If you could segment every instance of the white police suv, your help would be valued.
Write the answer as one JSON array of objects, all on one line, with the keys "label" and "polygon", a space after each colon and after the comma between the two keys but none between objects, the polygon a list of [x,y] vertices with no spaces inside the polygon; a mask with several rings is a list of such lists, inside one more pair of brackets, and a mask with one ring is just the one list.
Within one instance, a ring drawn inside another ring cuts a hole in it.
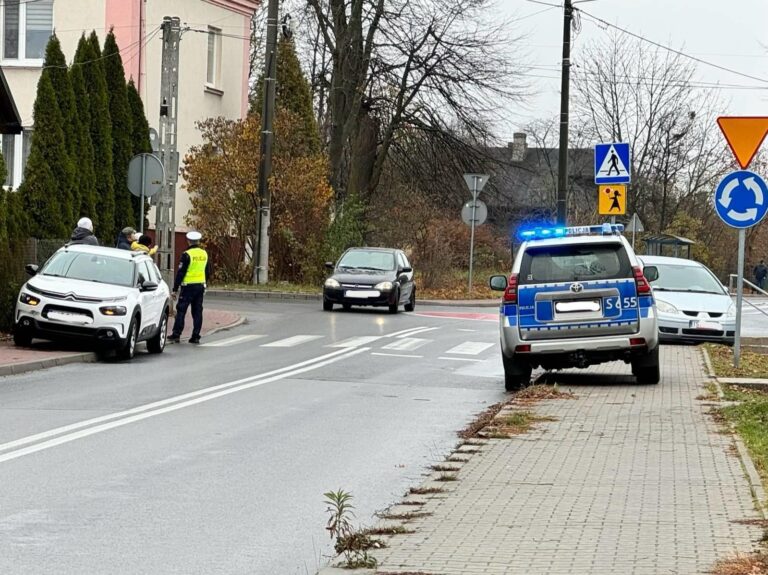
[{"label": "white police suv", "polygon": [[27,271],[32,276],[21,288],[15,311],[14,342],[19,346],[28,346],[34,338],[54,340],[84,339],[95,342],[100,350],[115,349],[122,359],[133,359],[137,342],[146,341],[149,353],[161,353],[165,347],[170,303],[169,289],[151,258],[144,253],[89,245],[73,245],[60,248],[38,271],[37,266],[27,265]]},{"label": "white police suv", "polygon": [[658,278],[658,270],[652,266],[642,267],[631,246],[621,234],[624,226],[605,224],[596,226],[540,228],[520,231],[519,237],[524,241],[518,250],[510,276],[493,276],[490,280],[491,289],[504,292],[500,310],[501,347],[506,389],[511,391],[528,384],[533,368],[538,367],[548,370],[587,366],[617,360],[629,363],[639,383],[657,384],[660,378],[658,351],[658,330],[655,306],[649,281]]}]

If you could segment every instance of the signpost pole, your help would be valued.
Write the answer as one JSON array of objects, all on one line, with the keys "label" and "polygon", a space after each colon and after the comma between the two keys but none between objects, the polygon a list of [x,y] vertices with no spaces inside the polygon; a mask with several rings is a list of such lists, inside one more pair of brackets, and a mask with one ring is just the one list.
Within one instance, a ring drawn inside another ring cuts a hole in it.
[{"label": "signpost pole", "polygon": [[633,252],[635,249],[635,244],[636,224],[633,217],[632,224],[632,244]]},{"label": "signpost pole", "polygon": [[139,217],[139,231],[143,236],[144,230],[144,215],[146,176],[146,156],[142,154],[141,165],[141,187]]},{"label": "signpost pole", "polygon": [[741,228],[739,231],[738,243],[737,298],[736,322],[734,344],[734,368],[739,368],[741,350],[740,339],[742,312],[743,290],[743,273],[745,253],[745,229]]},{"label": "signpost pole", "polygon": [[478,177],[474,176],[473,195],[472,216],[471,227],[470,251],[469,268],[468,292],[471,296],[472,290],[473,268],[473,262],[474,240],[476,218],[477,198],[478,193],[477,188]]}]

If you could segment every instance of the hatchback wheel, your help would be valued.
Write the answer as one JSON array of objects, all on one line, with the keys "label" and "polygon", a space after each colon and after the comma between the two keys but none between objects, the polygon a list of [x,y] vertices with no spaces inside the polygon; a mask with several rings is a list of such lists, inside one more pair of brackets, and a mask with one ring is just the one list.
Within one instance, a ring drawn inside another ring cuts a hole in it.
[{"label": "hatchback wheel", "polygon": [[30,332],[18,326],[14,328],[13,338],[15,346],[20,347],[29,347],[31,344],[33,338]]},{"label": "hatchback wheel", "polygon": [[164,312],[160,322],[160,326],[157,333],[154,337],[147,341],[147,348],[150,353],[157,354],[162,353],[167,342],[168,315],[167,311]]},{"label": "hatchback wheel", "polygon": [[333,309],[334,304],[333,303],[329,301],[324,299],[323,302],[323,310],[326,311],[332,311]]},{"label": "hatchback wheel", "polygon": [[405,304],[404,309],[407,312],[412,312],[415,310],[416,300],[416,291],[413,287],[409,301]]},{"label": "hatchback wheel", "polygon": [[388,306],[389,313],[392,314],[396,314],[398,313],[400,294],[398,290],[394,299],[395,303]]},{"label": "hatchback wheel", "polygon": [[131,322],[126,340],[122,348],[118,352],[119,359],[130,360],[134,358],[136,346],[138,338],[138,324],[136,316]]}]

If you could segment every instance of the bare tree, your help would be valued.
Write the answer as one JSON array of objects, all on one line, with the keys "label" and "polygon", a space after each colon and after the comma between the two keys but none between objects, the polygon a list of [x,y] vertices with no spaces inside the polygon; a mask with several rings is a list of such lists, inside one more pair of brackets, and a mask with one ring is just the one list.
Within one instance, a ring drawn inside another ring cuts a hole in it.
[{"label": "bare tree", "polygon": [[488,127],[503,106],[521,95],[521,84],[511,60],[513,40],[507,23],[489,23],[485,16],[491,1],[485,0],[306,0],[314,13],[314,21],[330,54],[330,91],[323,93],[330,119],[327,139],[331,166],[331,180],[340,201],[349,193],[364,195],[372,193],[379,184],[390,150],[412,130],[451,135],[451,128],[458,124],[462,133],[470,135],[470,140],[481,141],[491,136]]},{"label": "bare tree", "polygon": [[576,124],[596,142],[624,141],[630,143],[633,155],[633,180],[629,190],[629,206],[657,231],[662,232],[671,224],[680,208],[698,202],[712,190],[718,179],[727,168],[727,156],[722,153],[724,145],[714,119],[723,108],[715,92],[696,88],[693,83],[696,69],[679,55],[656,48],[650,48],[641,42],[617,34],[587,48],[578,60],[574,80],[576,91]]}]

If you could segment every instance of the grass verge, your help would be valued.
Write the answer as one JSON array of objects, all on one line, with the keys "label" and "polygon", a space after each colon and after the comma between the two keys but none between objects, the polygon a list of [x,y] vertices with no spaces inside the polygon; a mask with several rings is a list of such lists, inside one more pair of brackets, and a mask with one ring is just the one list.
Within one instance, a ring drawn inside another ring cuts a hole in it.
[{"label": "grass verge", "polygon": [[765,378],[768,378],[768,355],[761,354],[746,350],[741,350],[740,367],[737,369],[733,367],[733,349],[729,346],[713,344],[704,344],[710,357],[713,368],[717,377]]},{"label": "grass verge", "polygon": [[768,485],[768,393],[759,390],[747,389],[736,386],[724,386],[724,400],[739,403],[718,409],[718,414],[733,425],[749,451],[763,482],[764,487]]},{"label": "grass verge", "polygon": [[747,554],[738,554],[728,558],[718,561],[709,573],[716,575],[764,575],[768,574],[768,556],[761,552]]}]

